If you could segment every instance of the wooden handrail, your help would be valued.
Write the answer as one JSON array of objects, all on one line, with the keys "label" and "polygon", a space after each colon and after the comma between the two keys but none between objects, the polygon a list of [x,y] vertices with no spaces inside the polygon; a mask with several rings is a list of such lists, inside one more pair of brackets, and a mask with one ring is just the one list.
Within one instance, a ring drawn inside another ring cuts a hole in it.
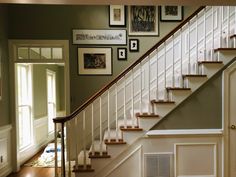
[{"label": "wooden handrail", "polygon": [[143,60],[148,56],[164,42],[186,24],[194,17],[203,9],[206,7],[204,6],[199,7],[194,13],[187,18],[175,28],[164,37],[156,44],[151,48],[143,55],[126,69],[119,75],[113,80],[97,92],[91,97],[82,105],[69,115],[67,116],[61,117],[57,117],[53,119],[53,122],[56,123],[63,123],[72,119],[83,110],[97,98],[100,96],[114,84],[141,62]]}]

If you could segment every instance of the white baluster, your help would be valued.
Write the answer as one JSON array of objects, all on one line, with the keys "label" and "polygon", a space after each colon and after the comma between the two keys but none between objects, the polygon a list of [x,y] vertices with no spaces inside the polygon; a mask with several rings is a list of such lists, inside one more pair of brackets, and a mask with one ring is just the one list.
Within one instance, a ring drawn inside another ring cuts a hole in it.
[{"label": "white baluster", "polygon": [[214,61],[214,6],[212,6],[212,45],[211,56],[211,60]]},{"label": "white baluster", "polygon": [[116,141],[118,142],[119,141],[118,138],[118,108],[117,93],[117,83],[115,83],[115,111],[116,125]]},{"label": "white baluster", "polygon": [[151,73],[150,60],[150,54],[148,57],[148,113],[151,113],[151,106],[150,102],[151,102],[150,98],[151,96],[150,97],[151,92],[150,87],[151,80],[151,76],[150,71]]},{"label": "white baluster", "polygon": [[158,47],[156,50],[156,56],[157,54],[156,61],[156,69],[157,67],[156,74],[156,100],[159,100],[159,78],[158,73],[159,75],[158,62]]},{"label": "white baluster", "polygon": [[[78,139],[79,138],[75,137],[75,152],[76,156],[75,161],[75,169],[78,169],[78,154],[79,156],[78,151]],[[78,116],[77,118],[78,114],[75,119],[75,121],[74,134],[77,135],[79,131],[78,128],[79,130],[78,123]]]},{"label": "white baluster", "polygon": [[103,136],[102,131],[103,133],[102,124],[102,100],[100,95],[99,100],[99,122],[100,126],[99,124],[100,130],[99,128],[100,132],[100,154],[102,157],[102,149],[103,142],[103,138],[102,134]]},{"label": "white baluster", "polygon": [[167,98],[166,87],[166,40],[164,43],[164,100],[168,99]]},{"label": "white baluster", "polygon": [[228,29],[227,27],[228,31],[227,42],[227,46],[229,49],[230,45],[230,6],[227,7],[228,12],[227,10],[228,14],[227,12],[228,17],[227,19],[228,25]]},{"label": "white baluster", "polygon": [[174,89],[175,85],[175,52],[174,47],[175,43],[173,42],[175,42],[175,38],[173,34],[172,39],[172,86]]},{"label": "white baluster", "polygon": [[206,58],[206,52],[207,54],[206,49],[206,6],[204,9],[204,51],[203,49],[204,61],[208,60]]},{"label": "white baluster", "polygon": [[[234,34],[236,34],[236,7],[235,5],[235,10],[234,15],[235,19],[234,20]],[[236,37],[232,38],[234,39],[234,46],[236,49]]]},{"label": "white baluster", "polygon": [[199,73],[198,64],[198,48],[199,50],[198,43],[198,13],[196,16],[196,59],[195,63],[196,61],[195,66],[195,74],[198,74]]},{"label": "white baluster", "polygon": [[86,124],[85,119],[86,121],[85,115],[86,117],[85,112],[85,110],[83,110],[83,150],[84,154],[83,161],[84,169],[88,168],[87,167],[86,158]]},{"label": "white baluster", "polygon": [[180,58],[180,76],[179,77],[180,87],[183,87],[183,81],[182,77],[183,73],[183,44],[184,46],[183,41],[183,30],[181,27],[180,33],[181,43]]},{"label": "white baluster", "polygon": [[92,102],[91,109],[91,125],[92,131],[91,129],[92,133],[91,131],[92,145],[92,155],[94,155],[95,154],[94,149],[94,105]]},{"label": "white baluster", "polygon": [[[220,8],[220,13],[221,11],[220,16],[221,14],[220,23],[220,36],[219,34],[220,38],[220,47],[223,47],[223,26],[224,18],[223,20],[224,16],[224,9],[222,5]],[[218,59],[219,61],[219,56]]]},{"label": "white baluster", "polygon": [[107,114],[108,118],[107,116],[108,121],[107,119],[108,125],[107,124],[108,129],[108,138],[107,136],[108,140],[109,143],[111,139],[110,136],[110,91],[108,88],[107,101]]},{"label": "white baluster", "polygon": [[189,51],[191,51],[190,46],[191,42],[190,44],[191,40],[190,42],[190,27],[191,25],[189,21],[188,23],[188,74],[191,74],[191,68],[190,55],[191,52]]},{"label": "white baluster", "polygon": [[140,112],[142,115],[143,110],[142,109],[142,61],[140,64]]},{"label": "white baluster", "polygon": [[131,75],[131,107],[132,105],[131,110],[133,116],[131,117],[132,119],[132,126],[134,129],[135,125],[135,118],[136,120],[134,113],[134,73],[132,68]]},{"label": "white baluster", "polygon": [[72,148],[70,147],[71,145],[71,132],[70,134],[71,126],[71,121],[68,121],[67,124],[66,128],[67,127],[66,131],[67,129],[67,135],[69,136],[66,137],[67,143],[67,153],[68,157],[67,155],[68,167],[68,176],[71,177],[71,158],[70,160],[71,156],[70,158],[71,154],[70,150],[71,151],[70,149]]},{"label": "white baluster", "polygon": [[61,176],[64,177],[66,176],[65,171],[66,173],[65,166],[65,144],[64,140],[65,142],[64,134],[65,136],[64,129],[64,123],[65,122],[61,123]]},{"label": "white baluster", "polygon": [[55,145],[54,149],[55,147],[55,177],[58,177],[58,158],[57,143],[57,125],[58,124],[54,123],[54,133]]},{"label": "white baluster", "polygon": [[124,89],[123,87],[124,91],[124,104],[123,102],[124,106],[124,111],[123,109],[124,113],[123,111],[124,117],[124,128],[127,128],[127,123],[126,110],[126,74],[124,77]]}]

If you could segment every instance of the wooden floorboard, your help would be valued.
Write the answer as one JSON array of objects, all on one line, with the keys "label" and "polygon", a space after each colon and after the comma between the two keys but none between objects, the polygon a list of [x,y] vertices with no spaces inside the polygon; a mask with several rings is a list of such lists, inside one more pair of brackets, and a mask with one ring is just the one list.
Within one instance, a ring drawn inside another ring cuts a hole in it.
[{"label": "wooden floorboard", "polygon": [[[15,173],[13,173],[7,176],[8,177],[55,177],[54,172],[54,168],[48,168],[32,167],[27,167],[23,165],[20,170],[19,172]],[[38,158],[43,152],[43,150],[38,153],[31,159],[27,162],[26,163],[30,162]]]}]

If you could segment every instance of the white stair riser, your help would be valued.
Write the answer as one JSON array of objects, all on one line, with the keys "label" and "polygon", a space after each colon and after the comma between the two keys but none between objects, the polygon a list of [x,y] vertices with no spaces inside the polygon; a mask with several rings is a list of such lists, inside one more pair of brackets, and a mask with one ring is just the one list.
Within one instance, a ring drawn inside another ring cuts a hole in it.
[{"label": "white stair riser", "polygon": [[127,146],[127,144],[116,144],[114,145],[107,145],[108,154],[113,158],[117,157]]},{"label": "white stair riser", "polygon": [[203,74],[207,74],[208,79],[209,78],[213,76],[218,70],[224,66],[223,64],[213,64],[205,63],[200,65],[201,70],[204,70],[200,73]]},{"label": "white stair riser", "polygon": [[185,78],[185,82],[186,82],[188,88],[192,88],[191,89],[192,92],[199,88],[201,85],[207,81],[207,78],[206,77],[202,78],[196,77],[188,77],[190,78]]},{"label": "white stair riser", "polygon": [[169,93],[173,101],[174,100],[176,103],[177,104],[179,104],[180,103],[189,96],[192,92],[189,90],[173,90],[169,91],[171,93]]},{"label": "white stair riser", "polygon": [[145,133],[144,131],[124,131],[123,133],[123,137],[124,141],[128,144],[131,144]]},{"label": "white stair riser", "polygon": [[231,61],[231,59],[233,59],[236,55],[236,51],[234,50],[228,50],[226,51],[222,51],[218,52],[218,56],[221,62],[222,59],[224,65]]},{"label": "white stair riser", "polygon": [[176,107],[176,104],[162,104],[164,105],[160,104],[154,104],[153,107],[154,105],[155,114],[160,115],[158,116],[163,117],[165,116],[172,110]]},{"label": "white stair riser", "polygon": [[139,126],[145,131],[151,130],[149,129],[152,128],[154,125],[160,121],[160,118],[139,118]]}]

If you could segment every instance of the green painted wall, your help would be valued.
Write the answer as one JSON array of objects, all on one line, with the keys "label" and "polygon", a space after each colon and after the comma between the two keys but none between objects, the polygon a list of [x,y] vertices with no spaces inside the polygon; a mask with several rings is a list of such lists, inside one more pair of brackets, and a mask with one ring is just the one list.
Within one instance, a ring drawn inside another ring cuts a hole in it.
[{"label": "green painted wall", "polygon": [[64,104],[65,105],[64,85],[64,68],[63,66],[53,65],[46,65],[36,64],[34,65],[33,66],[33,77],[32,75],[33,81],[33,100],[34,116],[32,116],[36,119],[41,118],[45,116],[47,116],[47,89],[46,70],[48,69],[55,72],[56,74],[56,95],[57,107],[57,111],[60,111],[65,110]]},{"label": "green painted wall", "polygon": [[[160,22],[159,25],[160,33],[159,37],[155,36],[138,36],[128,37],[127,42],[129,38],[138,38],[140,41],[140,53],[128,53],[128,61],[117,61],[117,46],[112,46],[113,50],[113,76],[79,76],[77,66],[77,48],[81,46],[72,44],[72,29],[80,28],[89,29],[109,29],[109,21],[108,10],[109,6],[69,6],[29,5],[9,5],[9,21],[11,22],[9,25],[9,39],[62,39],[69,40],[70,46],[69,45],[70,51],[70,75],[71,109],[72,111],[83,103],[96,92],[110,81],[136,60],[171,30],[179,23],[173,22]],[[194,11],[199,7],[190,6],[184,8],[184,18],[188,17]],[[102,46],[106,48],[111,46]],[[96,46],[88,46],[91,47],[98,47]],[[128,48],[127,44],[126,46],[122,46]],[[112,29],[117,29],[113,27]]]},{"label": "green painted wall", "polygon": [[164,119],[160,123],[153,127],[153,129],[209,129],[222,128],[222,72],[208,82],[190,97],[180,105],[177,109],[172,112]]},{"label": "green painted wall", "polygon": [[1,63],[2,63],[0,71],[2,76],[2,100],[0,100],[0,126],[4,126],[5,125],[10,124],[11,120],[10,121],[9,110],[9,70],[8,51],[8,32],[7,25],[8,27],[7,12],[7,6],[5,5],[0,5],[0,59]]}]

